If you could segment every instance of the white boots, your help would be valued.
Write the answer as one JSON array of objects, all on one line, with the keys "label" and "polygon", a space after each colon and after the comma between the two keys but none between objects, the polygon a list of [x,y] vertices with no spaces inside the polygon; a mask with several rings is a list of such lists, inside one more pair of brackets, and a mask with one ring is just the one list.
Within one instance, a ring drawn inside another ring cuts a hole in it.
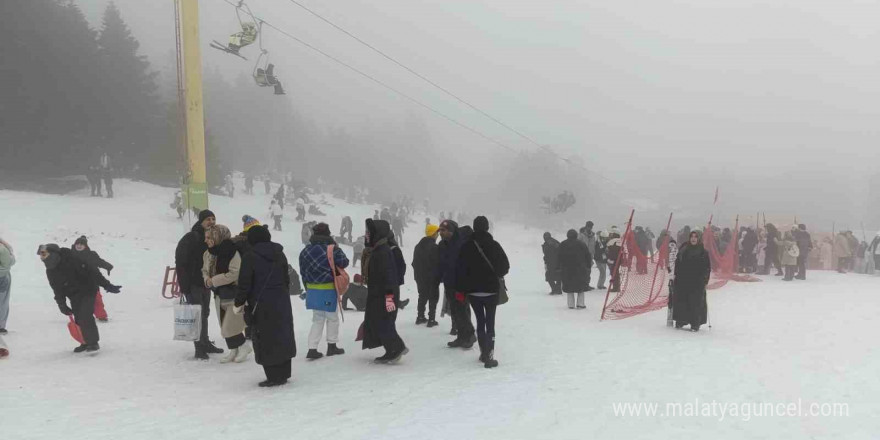
[{"label": "white boots", "polygon": [[253,351],[250,341],[246,341],[244,344],[237,348],[228,350],[227,354],[219,362],[223,364],[232,362],[239,363],[246,361],[248,357]]}]

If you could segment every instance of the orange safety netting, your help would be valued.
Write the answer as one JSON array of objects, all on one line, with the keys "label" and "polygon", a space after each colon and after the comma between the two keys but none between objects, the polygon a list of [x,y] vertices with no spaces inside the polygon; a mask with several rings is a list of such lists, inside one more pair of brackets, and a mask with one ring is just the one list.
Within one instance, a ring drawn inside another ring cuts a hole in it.
[{"label": "orange safety netting", "polygon": [[712,268],[712,274],[707,289],[717,289],[726,285],[730,280],[742,282],[748,282],[761,281],[760,279],[751,275],[738,273],[739,251],[739,245],[736,232],[740,229],[737,221],[733,230],[734,234],[731,239],[726,248],[724,254],[720,253],[719,244],[720,239],[716,240],[715,234],[710,222],[704,230],[702,238],[703,244],[709,255]]},{"label": "orange safety netting", "polygon": [[[636,243],[631,219],[621,240],[621,251],[615,268],[612,268],[612,280],[610,284],[602,314],[601,319],[621,319],[663,308],[667,306],[669,296],[667,264],[668,260],[670,234],[666,235],[658,251],[652,255],[645,255]],[[615,284],[614,279],[616,273],[619,280],[619,292],[613,292]],[[665,229],[669,230],[669,223]]]}]

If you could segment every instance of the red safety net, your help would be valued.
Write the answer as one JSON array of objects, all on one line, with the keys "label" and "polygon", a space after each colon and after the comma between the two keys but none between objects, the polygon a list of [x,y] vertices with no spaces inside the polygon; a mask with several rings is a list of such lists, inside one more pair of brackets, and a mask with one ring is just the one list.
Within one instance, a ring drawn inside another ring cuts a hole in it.
[{"label": "red safety net", "polygon": [[749,282],[762,281],[753,275],[738,273],[739,251],[738,230],[739,232],[738,219],[732,231],[732,237],[723,254],[721,253],[719,244],[720,238],[716,238],[710,222],[704,230],[702,238],[703,244],[710,257],[712,269],[712,274],[707,289],[717,289],[723,287],[731,280],[741,282]]},{"label": "red safety net", "polygon": [[[601,319],[622,319],[663,308],[667,306],[669,294],[668,283],[668,259],[670,234],[666,235],[657,252],[652,255],[645,255],[638,246],[635,237],[631,215],[626,231],[622,237],[620,257],[616,263],[617,267],[612,269],[612,275],[619,272],[620,287],[618,292],[612,292],[615,283],[613,279],[609,286]],[[672,215],[670,215],[666,230],[670,229]]]}]

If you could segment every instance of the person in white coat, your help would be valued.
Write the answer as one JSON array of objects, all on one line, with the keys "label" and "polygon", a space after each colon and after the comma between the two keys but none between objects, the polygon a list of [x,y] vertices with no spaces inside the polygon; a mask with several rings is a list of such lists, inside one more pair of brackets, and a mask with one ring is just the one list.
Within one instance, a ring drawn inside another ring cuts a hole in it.
[{"label": "person in white coat", "polygon": [[205,241],[208,247],[203,256],[204,263],[202,269],[205,286],[213,292],[221,329],[221,334],[225,339],[229,350],[225,357],[221,359],[221,363],[238,362],[244,362],[253,350],[245,336],[245,330],[246,326],[243,315],[234,313],[234,301],[238,291],[238,281],[241,263],[241,256],[231,238],[231,231],[225,225],[214,225],[205,230]]},{"label": "person in white coat", "polygon": [[269,216],[274,220],[273,230],[278,231],[282,231],[282,227],[281,223],[283,215],[283,209],[280,205],[276,200],[272,200],[270,207],[270,211]]}]

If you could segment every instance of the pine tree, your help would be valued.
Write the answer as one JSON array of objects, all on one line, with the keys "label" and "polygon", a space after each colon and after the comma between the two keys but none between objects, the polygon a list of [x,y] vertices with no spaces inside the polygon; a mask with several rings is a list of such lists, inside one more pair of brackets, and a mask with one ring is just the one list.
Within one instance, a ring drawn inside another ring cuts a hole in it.
[{"label": "pine tree", "polygon": [[167,167],[176,157],[175,147],[167,143],[167,121],[164,107],[159,103],[156,80],[158,73],[151,70],[147,57],[138,54],[139,44],[124,21],[117,6],[111,1],[105,10],[98,39],[100,62],[100,77],[102,81],[104,102],[103,120],[96,121],[104,133],[102,149],[106,149],[114,158],[114,166],[128,168],[138,163],[142,168]]}]

